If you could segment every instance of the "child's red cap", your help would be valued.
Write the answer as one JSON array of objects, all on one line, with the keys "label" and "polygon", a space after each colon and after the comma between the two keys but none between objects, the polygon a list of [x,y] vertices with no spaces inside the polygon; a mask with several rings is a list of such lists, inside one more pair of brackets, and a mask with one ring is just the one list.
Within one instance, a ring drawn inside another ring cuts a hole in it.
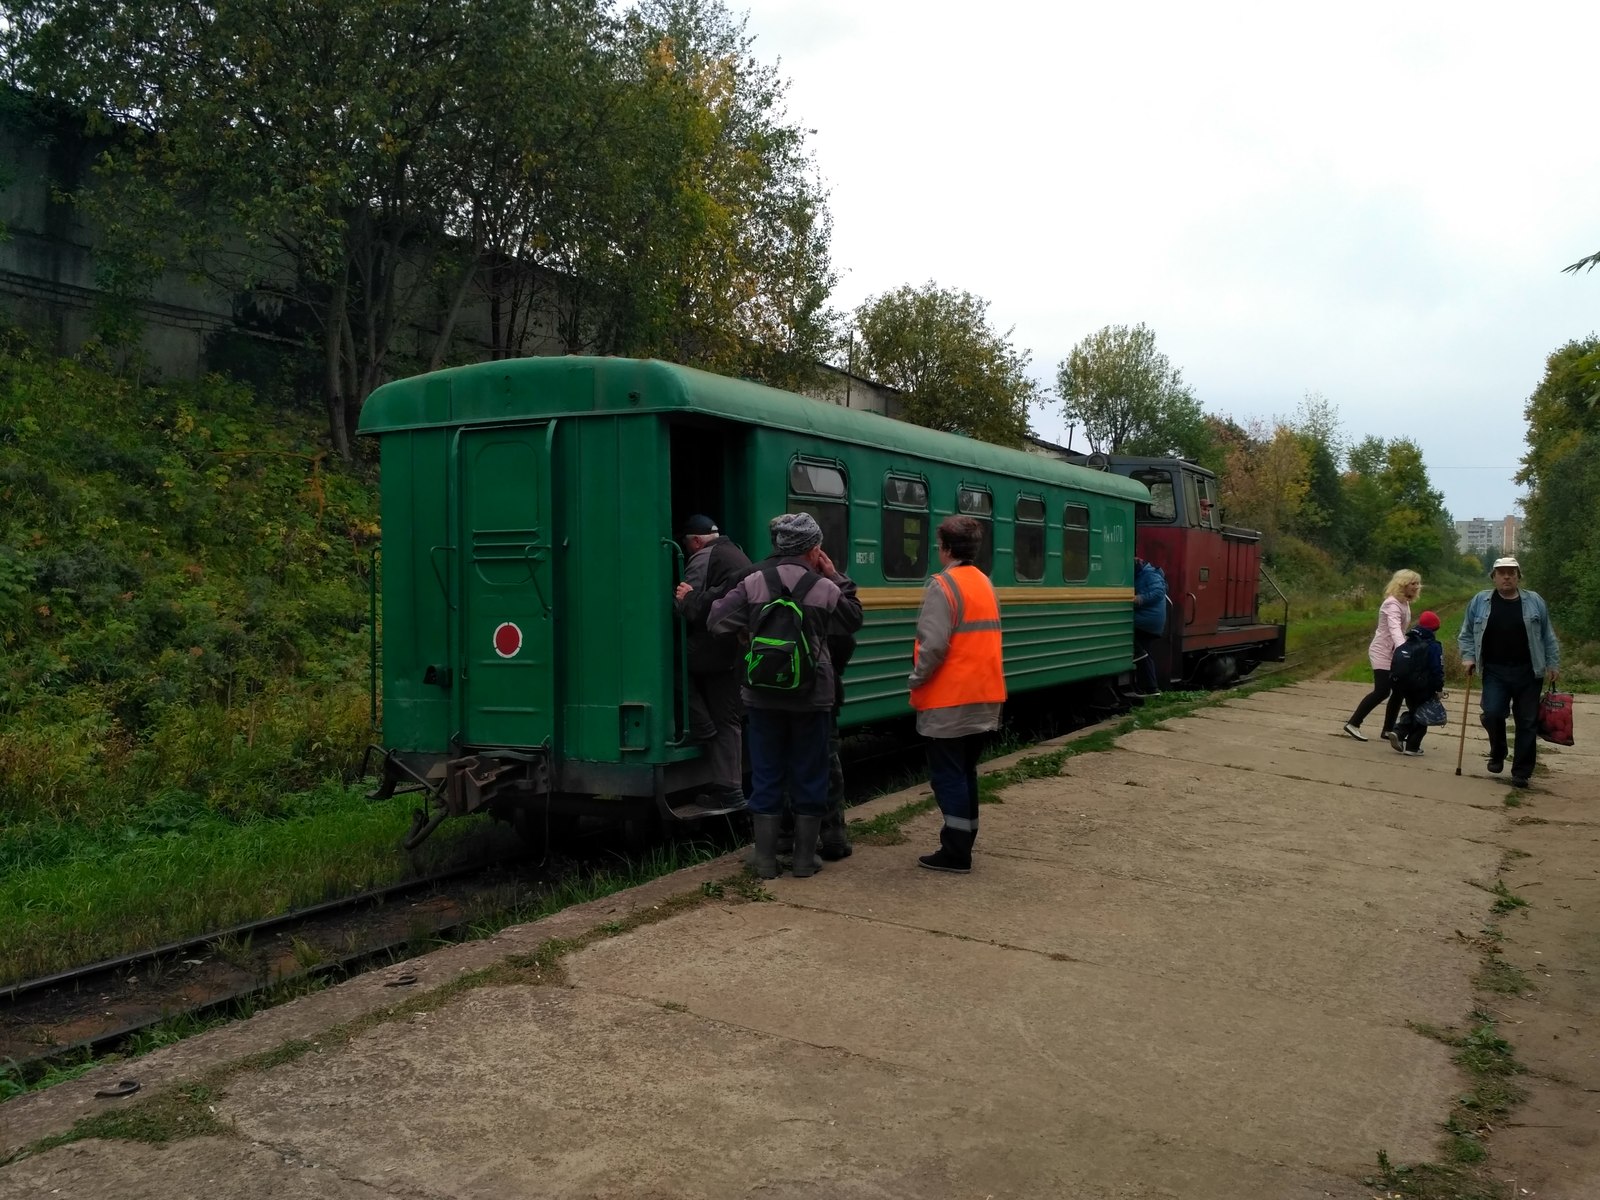
[{"label": "child's red cap", "polygon": [[1436,632],[1440,627],[1440,620],[1436,613],[1429,611],[1424,611],[1419,618],[1417,623],[1421,628]]}]

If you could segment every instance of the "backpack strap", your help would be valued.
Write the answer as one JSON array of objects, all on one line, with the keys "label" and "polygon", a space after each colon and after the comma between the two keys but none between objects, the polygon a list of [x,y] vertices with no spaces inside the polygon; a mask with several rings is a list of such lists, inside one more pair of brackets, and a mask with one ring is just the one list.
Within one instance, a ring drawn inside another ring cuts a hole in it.
[{"label": "backpack strap", "polygon": [[[803,602],[805,597],[821,577],[819,573],[807,568],[806,574],[789,593],[790,598],[798,604]],[[776,568],[773,569],[776,574]]]},{"label": "backpack strap", "polygon": [[775,566],[766,566],[760,571],[768,593],[768,602],[788,596],[788,589],[783,585],[782,580]]}]

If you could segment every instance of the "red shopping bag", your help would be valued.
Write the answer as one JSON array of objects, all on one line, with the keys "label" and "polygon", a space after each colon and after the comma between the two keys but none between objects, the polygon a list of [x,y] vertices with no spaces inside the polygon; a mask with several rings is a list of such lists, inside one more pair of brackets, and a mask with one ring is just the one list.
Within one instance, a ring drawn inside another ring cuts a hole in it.
[{"label": "red shopping bag", "polygon": [[1539,737],[1557,745],[1570,746],[1574,744],[1573,725],[1573,699],[1571,694],[1547,690],[1540,700],[1537,725]]}]

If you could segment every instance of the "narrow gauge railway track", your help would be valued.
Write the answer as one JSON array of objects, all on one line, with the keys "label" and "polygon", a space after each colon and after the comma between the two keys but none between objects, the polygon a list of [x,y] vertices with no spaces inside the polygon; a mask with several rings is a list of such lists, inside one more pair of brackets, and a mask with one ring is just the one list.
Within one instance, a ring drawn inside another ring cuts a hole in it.
[{"label": "narrow gauge railway track", "polygon": [[[237,925],[208,934],[0,987],[0,1065],[10,1065],[28,1079],[49,1065],[104,1052],[157,1025],[179,1017],[202,1019],[277,988],[360,972],[421,937],[441,937],[469,916],[468,894],[506,883],[503,876],[504,860],[468,863],[429,875]],[[452,890],[447,885],[474,880],[472,888]]]}]

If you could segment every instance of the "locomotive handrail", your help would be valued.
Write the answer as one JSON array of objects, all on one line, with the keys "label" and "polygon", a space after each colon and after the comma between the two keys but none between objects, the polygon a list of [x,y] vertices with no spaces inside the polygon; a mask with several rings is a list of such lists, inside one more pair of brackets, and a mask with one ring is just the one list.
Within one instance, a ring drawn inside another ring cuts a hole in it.
[{"label": "locomotive handrail", "polygon": [[[1287,596],[1281,587],[1266,568],[1264,564],[1260,564],[1258,568],[1259,574],[1272,588],[1277,594],[1283,605],[1283,618],[1281,623],[1286,627],[1288,623],[1288,617],[1290,604]],[[1258,608],[1260,598],[1258,593]]]},{"label": "locomotive handrail", "polygon": [[1188,591],[1184,594],[1189,605],[1186,605],[1185,625],[1191,625],[1195,622],[1198,612],[1198,600],[1196,595],[1193,591]]},{"label": "locomotive handrail", "polygon": [[[675,749],[690,743],[690,721],[689,706],[690,700],[689,661],[689,629],[687,620],[675,604],[674,609],[680,627],[679,650],[679,694],[680,704],[674,708],[675,724],[675,736],[666,744]],[[681,580],[686,573],[686,565],[681,547],[672,538],[662,537],[659,544],[671,554],[675,569],[672,576],[674,580]]]}]

